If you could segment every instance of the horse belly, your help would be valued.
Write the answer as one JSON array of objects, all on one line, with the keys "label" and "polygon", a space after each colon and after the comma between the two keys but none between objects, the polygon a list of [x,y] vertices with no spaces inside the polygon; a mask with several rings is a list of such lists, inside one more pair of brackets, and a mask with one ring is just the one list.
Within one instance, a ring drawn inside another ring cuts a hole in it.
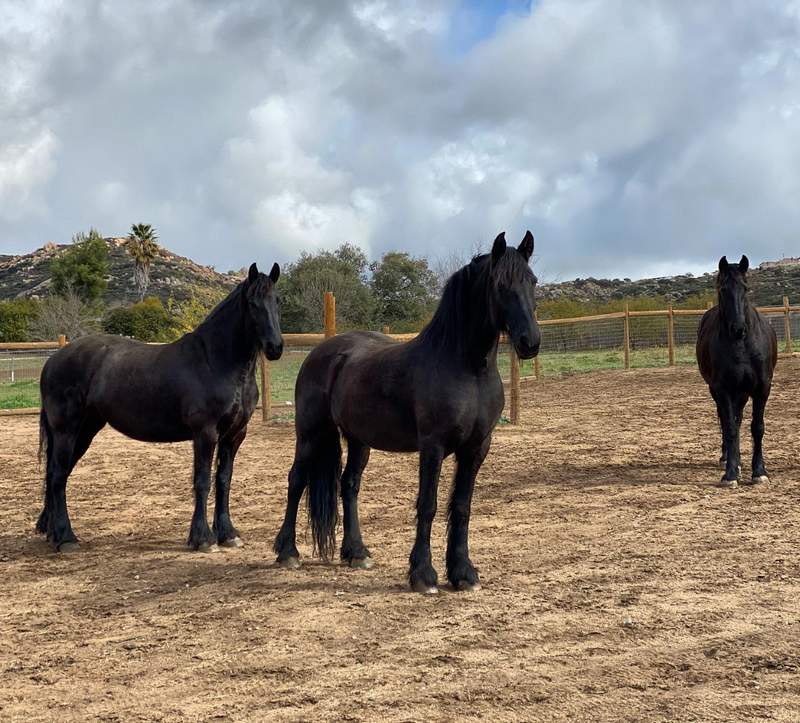
[{"label": "horse belly", "polygon": [[107,387],[100,393],[91,395],[89,403],[99,416],[117,431],[136,440],[150,442],[172,442],[185,441],[192,438],[192,432],[185,422],[181,403],[174,389],[163,389],[157,386],[147,389],[140,386],[118,386],[114,388]]},{"label": "horse belly", "polygon": [[133,439],[146,442],[176,442],[192,440],[192,432],[183,422],[180,417],[163,408],[151,409],[151,413],[142,415],[132,415],[121,413],[117,410],[111,410],[106,417],[109,425],[119,432]]}]

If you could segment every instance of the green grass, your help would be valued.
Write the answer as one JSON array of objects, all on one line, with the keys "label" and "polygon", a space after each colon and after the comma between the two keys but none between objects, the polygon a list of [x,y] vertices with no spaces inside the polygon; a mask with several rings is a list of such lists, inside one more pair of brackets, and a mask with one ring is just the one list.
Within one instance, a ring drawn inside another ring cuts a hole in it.
[{"label": "green grass", "polygon": [[15,409],[39,407],[39,384],[38,379],[13,382],[0,383],[0,409]]}]

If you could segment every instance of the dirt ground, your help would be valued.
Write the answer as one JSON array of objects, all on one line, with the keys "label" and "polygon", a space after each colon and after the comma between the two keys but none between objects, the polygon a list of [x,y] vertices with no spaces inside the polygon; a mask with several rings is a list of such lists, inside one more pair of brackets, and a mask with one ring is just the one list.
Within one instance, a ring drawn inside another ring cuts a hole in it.
[{"label": "dirt ground", "polygon": [[[524,385],[523,424],[498,429],[476,488],[471,535],[471,554],[482,575],[482,591],[424,596],[408,593],[403,579],[413,535],[416,458],[374,452],[362,486],[362,528],[377,564],[370,572],[311,561],[308,540],[300,546],[306,563],[298,572],[274,567],[271,543],[280,523],[293,444],[293,427],[252,424],[235,469],[231,508],[247,547],[213,554],[189,553],[183,546],[191,514],[190,445],[145,445],[104,430],[69,482],[71,516],[83,550],[73,555],[55,555],[32,530],[40,508],[35,417],[0,418],[0,720],[463,720],[800,720],[800,457],[800,359],[782,360],[767,411],[766,457],[772,483],[757,488],[717,489],[718,436],[712,403],[694,367],[587,374]],[[434,527],[434,554],[444,580],[442,517]],[[440,511],[450,485],[442,481]]]}]

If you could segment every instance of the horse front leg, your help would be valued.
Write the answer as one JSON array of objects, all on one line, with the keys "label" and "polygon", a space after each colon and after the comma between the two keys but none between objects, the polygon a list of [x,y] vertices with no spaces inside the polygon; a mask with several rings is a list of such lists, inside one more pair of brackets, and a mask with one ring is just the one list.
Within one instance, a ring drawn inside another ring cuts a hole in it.
[{"label": "horse front leg", "polygon": [[439,445],[423,445],[420,449],[419,488],[417,503],[417,528],[415,542],[410,555],[409,583],[413,591],[425,593],[438,593],[438,576],[432,564],[430,544],[430,538],[432,523],[436,513],[438,484],[445,450]]},{"label": "horse front leg", "polygon": [[722,424],[722,414],[719,401],[715,392],[711,389],[711,395],[714,400],[717,413],[718,423],[722,439],[721,448],[721,453],[718,464],[720,469],[726,469],[726,461],[727,457],[724,434],[724,430]]},{"label": "horse front leg", "polygon": [[728,394],[721,391],[718,395],[718,404],[724,445],[726,450],[725,471],[720,482],[721,487],[734,487],[738,486],[739,466],[739,427],[737,423],[737,409],[735,400]]},{"label": "horse front leg", "polygon": [[207,428],[196,433],[193,441],[194,455],[194,468],[193,485],[195,501],[195,506],[188,539],[188,544],[191,549],[207,552],[217,549],[212,532],[208,524],[206,510],[211,483],[211,469],[214,451],[217,443],[217,431],[212,428]]},{"label": "horse front leg", "polygon": [[246,437],[247,429],[246,426],[234,434],[219,441],[217,455],[217,465],[215,483],[215,504],[213,530],[217,541],[221,546],[238,548],[244,546],[240,535],[231,521],[229,509],[229,494],[235,457],[241,444]]},{"label": "horse front leg", "polygon": [[479,576],[469,557],[468,538],[472,496],[477,474],[488,452],[492,436],[488,436],[476,447],[470,447],[460,450],[456,454],[457,464],[448,513],[448,532],[446,560],[448,578],[455,590],[476,590],[480,588]]},{"label": "horse front leg", "polygon": [[765,408],[769,393],[769,389],[764,393],[760,393],[753,396],[753,410],[751,426],[751,430],[753,441],[752,474],[750,484],[756,484],[769,482],[769,478],[764,463],[762,443],[765,429],[764,418]]}]

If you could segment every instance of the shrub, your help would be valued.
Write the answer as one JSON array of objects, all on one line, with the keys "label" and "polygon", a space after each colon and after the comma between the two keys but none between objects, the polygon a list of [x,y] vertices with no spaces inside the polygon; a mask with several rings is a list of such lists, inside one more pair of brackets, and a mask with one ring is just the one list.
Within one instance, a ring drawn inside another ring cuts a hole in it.
[{"label": "shrub", "polygon": [[118,307],[108,312],[103,322],[103,328],[106,333],[130,337],[147,342],[167,341],[174,337],[174,322],[169,312],[158,298],[149,297],[143,301],[128,307]]},{"label": "shrub", "polygon": [[0,302],[0,342],[23,342],[29,340],[29,327],[37,312],[37,304],[30,300],[14,300],[6,302]]}]

